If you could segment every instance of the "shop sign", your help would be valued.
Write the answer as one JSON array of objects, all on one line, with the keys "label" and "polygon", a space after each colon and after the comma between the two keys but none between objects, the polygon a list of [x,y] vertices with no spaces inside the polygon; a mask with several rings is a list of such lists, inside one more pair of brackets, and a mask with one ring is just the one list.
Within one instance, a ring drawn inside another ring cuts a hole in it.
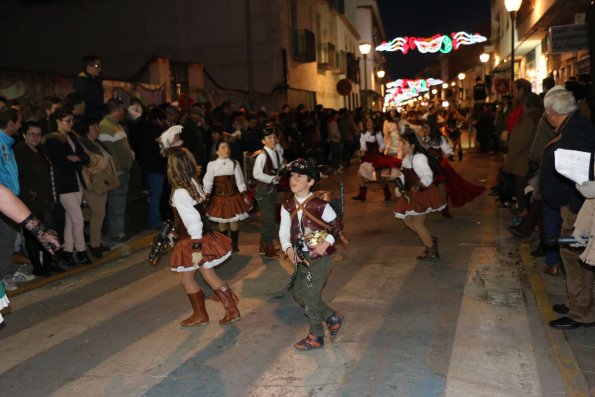
[{"label": "shop sign", "polygon": [[549,30],[551,45],[551,53],[554,54],[577,51],[587,49],[589,44],[588,37],[588,24],[571,24],[567,25],[551,26]]}]

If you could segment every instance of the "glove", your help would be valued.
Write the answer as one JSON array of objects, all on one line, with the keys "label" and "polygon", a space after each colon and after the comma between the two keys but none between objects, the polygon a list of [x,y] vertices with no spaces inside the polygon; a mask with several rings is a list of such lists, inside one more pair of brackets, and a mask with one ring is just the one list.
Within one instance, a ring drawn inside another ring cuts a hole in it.
[{"label": "glove", "polygon": [[576,247],[574,248],[582,247],[586,247],[589,237],[589,233],[583,231],[575,228],[573,231],[572,236],[576,241],[576,243],[574,244],[570,244],[571,247]]},{"label": "glove", "polygon": [[193,265],[200,265],[201,262],[203,257],[202,254],[201,250],[202,246],[200,242],[197,241],[192,243],[192,261]]},{"label": "glove", "polygon": [[576,187],[583,196],[587,198],[595,198],[595,181],[587,181],[585,182],[584,182],[580,185],[576,184]]},{"label": "glove", "polygon": [[49,229],[37,218],[31,214],[25,219],[20,224],[33,235],[35,236],[44,249],[53,255],[57,251],[60,249],[60,245],[58,235],[54,230]]}]

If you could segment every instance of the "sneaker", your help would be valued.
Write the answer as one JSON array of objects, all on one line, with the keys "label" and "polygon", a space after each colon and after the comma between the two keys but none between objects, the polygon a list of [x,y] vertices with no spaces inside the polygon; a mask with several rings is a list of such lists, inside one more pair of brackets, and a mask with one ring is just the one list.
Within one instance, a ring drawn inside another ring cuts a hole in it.
[{"label": "sneaker", "polygon": [[308,334],[304,339],[294,344],[294,349],[304,351],[322,348],[324,345],[324,337],[318,337],[311,334]]},{"label": "sneaker", "polygon": [[129,239],[127,235],[123,232],[121,233],[112,239],[113,241],[118,242],[123,242],[128,240]]},{"label": "sneaker", "polygon": [[325,320],[330,336],[330,340],[333,342],[340,332],[345,321],[345,317],[342,313],[336,312],[331,316]]},{"label": "sneaker", "polygon": [[8,291],[14,291],[18,289],[18,287],[13,279],[14,278],[10,275],[7,275],[3,277],[2,282],[5,290]]},{"label": "sneaker", "polygon": [[35,279],[35,276],[33,275],[27,274],[20,271],[18,271],[14,273],[12,277],[14,281],[19,282],[27,282],[31,281]]}]

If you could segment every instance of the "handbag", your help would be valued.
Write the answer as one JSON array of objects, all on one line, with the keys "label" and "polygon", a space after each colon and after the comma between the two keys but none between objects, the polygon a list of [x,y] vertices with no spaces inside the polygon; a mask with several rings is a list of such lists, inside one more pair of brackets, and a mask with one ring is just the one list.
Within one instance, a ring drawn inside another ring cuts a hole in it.
[{"label": "handbag", "polygon": [[[94,173],[89,174],[90,188],[92,191],[98,195],[103,195],[116,188],[119,187],[120,183],[117,175],[113,161],[110,156],[107,162],[107,166],[98,171]],[[102,156],[93,154],[91,157],[98,156]]]}]

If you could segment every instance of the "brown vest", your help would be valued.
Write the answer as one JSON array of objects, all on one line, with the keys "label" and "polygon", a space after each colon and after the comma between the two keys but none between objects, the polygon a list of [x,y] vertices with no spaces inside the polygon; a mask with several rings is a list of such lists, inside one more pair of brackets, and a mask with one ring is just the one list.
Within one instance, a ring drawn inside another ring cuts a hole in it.
[{"label": "brown vest", "polygon": [[[265,163],[263,169],[263,173],[269,175],[273,176],[277,175],[278,169],[274,167],[271,156],[263,147],[262,151],[266,157]],[[256,187],[265,188],[265,189],[270,187],[270,184],[265,183],[258,180],[256,182]],[[280,165],[281,159],[277,152],[273,150],[277,157],[277,163]]]},{"label": "brown vest", "polygon": [[219,196],[232,196],[239,193],[236,183],[235,179],[235,175],[223,175],[214,177],[214,182],[213,191],[214,195]]},{"label": "brown vest", "polygon": [[[283,207],[289,212],[291,219],[291,230],[290,237],[292,245],[298,237],[303,237],[303,233],[308,234],[318,230],[322,230],[326,231],[334,237],[337,242],[341,231],[341,222],[337,218],[328,224],[322,220],[322,217],[325,207],[329,203],[313,195],[310,198],[300,205],[294,197],[284,202]],[[336,250],[334,245],[328,247],[323,256],[331,255]],[[300,208],[302,210],[301,229],[298,214]],[[310,252],[310,257],[313,259],[320,257]]]}]

